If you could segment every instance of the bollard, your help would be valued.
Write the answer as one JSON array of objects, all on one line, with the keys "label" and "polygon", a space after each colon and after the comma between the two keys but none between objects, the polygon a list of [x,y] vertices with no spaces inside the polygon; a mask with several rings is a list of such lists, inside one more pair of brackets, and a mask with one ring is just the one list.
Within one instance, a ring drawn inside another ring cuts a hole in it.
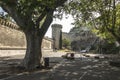
[{"label": "bollard", "polygon": [[74,59],[74,53],[71,53],[70,55],[71,59]]},{"label": "bollard", "polygon": [[74,53],[70,53],[72,54],[69,56],[74,57]]},{"label": "bollard", "polygon": [[44,58],[44,65],[45,67],[49,67],[49,57],[45,57],[47,58]]}]

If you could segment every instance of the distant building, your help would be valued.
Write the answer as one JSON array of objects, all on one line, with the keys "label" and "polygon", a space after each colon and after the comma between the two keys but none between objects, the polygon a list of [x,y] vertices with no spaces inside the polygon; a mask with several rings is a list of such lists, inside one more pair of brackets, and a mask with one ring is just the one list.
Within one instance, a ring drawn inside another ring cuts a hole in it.
[{"label": "distant building", "polygon": [[62,41],[62,25],[58,24],[53,24],[52,27],[52,33],[53,45],[53,49],[61,49],[62,45],[61,47]]}]

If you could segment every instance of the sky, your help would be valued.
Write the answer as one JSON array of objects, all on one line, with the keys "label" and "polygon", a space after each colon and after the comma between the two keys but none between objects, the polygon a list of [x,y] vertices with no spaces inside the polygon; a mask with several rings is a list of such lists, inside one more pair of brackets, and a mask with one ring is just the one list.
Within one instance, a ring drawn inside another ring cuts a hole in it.
[{"label": "sky", "polygon": [[52,30],[51,25],[54,24],[61,24],[62,26],[62,31],[65,32],[69,32],[72,27],[73,27],[75,26],[70,24],[74,22],[74,21],[71,15],[70,14],[68,18],[65,17],[65,15],[63,15],[63,19],[61,20],[57,19],[53,19],[53,21],[50,26],[45,36],[47,36],[51,38],[52,34]]},{"label": "sky", "polygon": [[[63,15],[63,16],[62,20],[58,19],[53,19],[53,21],[50,26],[48,30],[45,35],[46,36],[50,37],[51,39],[52,35],[52,30],[51,25],[54,24],[61,24],[62,26],[62,31],[65,32],[69,32],[72,27],[73,27],[75,26],[70,24],[74,22],[74,21],[71,15],[68,15],[66,19],[66,15]],[[2,10],[0,7],[0,12]],[[68,18],[68,16],[69,16],[69,17]]]}]

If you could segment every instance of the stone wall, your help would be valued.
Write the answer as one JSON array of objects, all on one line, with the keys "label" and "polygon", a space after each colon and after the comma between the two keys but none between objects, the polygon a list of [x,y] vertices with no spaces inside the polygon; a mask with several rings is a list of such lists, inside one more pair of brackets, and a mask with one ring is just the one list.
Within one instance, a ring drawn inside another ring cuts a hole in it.
[{"label": "stone wall", "polygon": [[[26,41],[24,33],[21,31],[20,31],[13,29],[10,28],[2,25],[0,25],[0,48],[3,49],[10,48],[8,49],[12,48],[15,49],[13,48],[17,49],[15,48],[21,48],[19,49],[24,48],[25,50],[26,46]],[[52,49],[52,40],[49,38],[45,38],[43,39],[42,48],[48,49]]]},{"label": "stone wall", "polygon": [[25,48],[25,44],[26,44],[25,40],[25,36],[24,36],[23,32],[13,29],[0,25],[0,47],[2,48],[6,47],[7,48],[16,48],[14,47],[22,48],[20,47],[24,48],[23,47]]},{"label": "stone wall", "polygon": [[43,40],[42,45],[42,49],[52,49],[53,47],[53,40],[47,37],[46,36]]}]

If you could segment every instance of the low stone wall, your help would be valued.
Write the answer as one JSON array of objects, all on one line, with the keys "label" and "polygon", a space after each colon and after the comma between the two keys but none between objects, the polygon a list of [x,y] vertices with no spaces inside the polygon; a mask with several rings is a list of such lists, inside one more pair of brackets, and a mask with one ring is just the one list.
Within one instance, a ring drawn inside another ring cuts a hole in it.
[{"label": "low stone wall", "polygon": [[0,57],[5,57],[17,55],[25,55],[26,50],[0,50]]}]

